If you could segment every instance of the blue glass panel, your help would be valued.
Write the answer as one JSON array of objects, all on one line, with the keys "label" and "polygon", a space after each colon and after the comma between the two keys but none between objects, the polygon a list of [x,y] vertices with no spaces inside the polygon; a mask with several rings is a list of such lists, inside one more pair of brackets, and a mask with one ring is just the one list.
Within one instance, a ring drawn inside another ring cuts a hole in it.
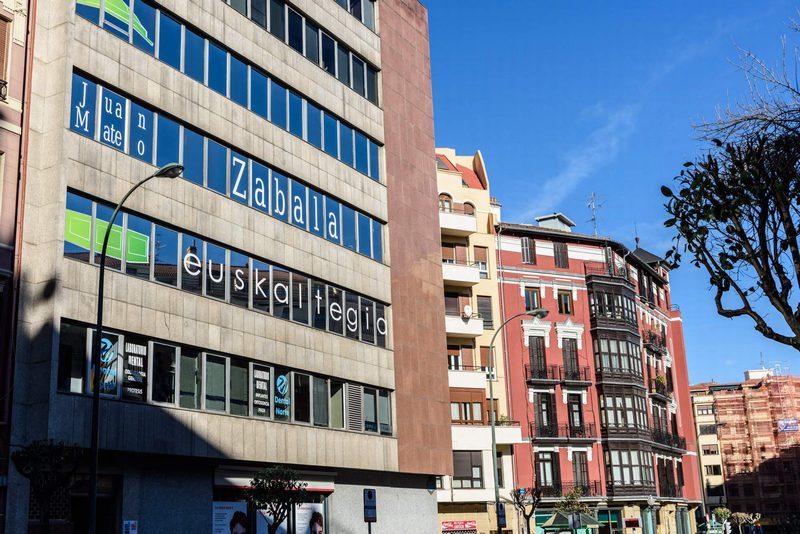
[{"label": "blue glass panel", "polygon": [[66,208],[68,212],[66,216],[64,235],[64,256],[83,261],[88,262],[91,244],[91,233],[92,201],[67,191]]},{"label": "blue glass panel", "polygon": [[369,176],[378,182],[380,179],[380,168],[379,153],[379,149],[378,145],[371,141],[368,141],[369,149],[370,167],[369,172]]},{"label": "blue glass panel", "polygon": [[206,243],[205,268],[205,295],[225,301],[226,284],[227,286],[226,252],[224,248],[210,243]]},{"label": "blue glass panel", "polygon": [[328,197],[325,202],[326,217],[325,222],[326,239],[338,244],[341,243],[341,225],[340,204],[336,201]]},{"label": "blue glass panel", "polygon": [[367,84],[367,96],[368,100],[369,100],[377,105],[378,101],[378,82],[377,77],[378,75],[376,70],[369,66],[367,68],[366,82]]},{"label": "blue glass panel", "polygon": [[103,27],[113,34],[127,41],[129,37],[130,5],[130,0],[107,0],[105,3],[105,9]]},{"label": "blue glass panel", "polygon": [[126,102],[125,98],[103,87],[101,95],[100,124],[100,134],[99,138],[100,142],[113,147],[119,150],[124,150],[125,146],[127,111]]},{"label": "blue glass panel", "polygon": [[183,132],[183,163],[184,167],[183,178],[189,181],[202,186],[203,182],[204,148],[204,137],[184,127]]},{"label": "blue glass panel", "polygon": [[288,222],[289,218],[288,191],[288,178],[272,170],[271,176],[272,178],[271,183],[272,215],[276,218]]},{"label": "blue glass panel", "polygon": [[222,94],[227,96],[227,74],[228,70],[227,61],[227,52],[215,44],[209,41],[208,46],[209,55],[208,62],[208,86],[212,89]]},{"label": "blue glass panel", "polygon": [[268,111],[267,88],[268,80],[266,76],[256,69],[251,68],[250,81],[250,110],[264,118],[268,118]]},{"label": "blue glass panel", "polygon": [[204,39],[187,28],[185,28],[184,73],[200,83],[204,83],[205,43]]},{"label": "blue glass panel", "polygon": [[229,284],[230,290],[230,303],[247,308],[249,305],[249,290],[250,286],[249,265],[249,258],[242,254],[232,251],[230,253],[230,280]]},{"label": "blue glass panel", "polygon": [[305,44],[305,54],[307,58],[315,64],[319,64],[319,31],[318,27],[306,19]]},{"label": "blue glass panel", "polygon": [[302,98],[294,92],[289,91],[289,131],[294,135],[302,138],[303,134],[303,125]]},{"label": "blue glass panel", "polygon": [[248,91],[247,72],[247,65],[232,55],[230,58],[230,98],[242,106],[247,108],[247,95]]},{"label": "blue glass panel", "polygon": [[204,265],[204,241],[198,237],[184,233],[182,238],[183,256],[181,260],[181,289],[199,294],[202,294],[202,276]]},{"label": "blue glass panel", "polygon": [[156,225],[155,231],[154,248],[154,276],[157,281],[175,286],[177,285],[179,260],[178,259],[178,233],[172,230]]},{"label": "blue glass panel", "polygon": [[179,136],[180,130],[179,125],[163,116],[159,115],[157,121],[156,165],[160,167],[170,163],[175,163],[179,162]]},{"label": "blue glass panel", "polygon": [[371,256],[371,248],[372,244],[371,231],[372,226],[371,221],[366,215],[357,212],[358,238],[358,252],[367,256]]},{"label": "blue glass panel", "polygon": [[377,221],[373,220],[372,222],[373,228],[372,234],[373,242],[373,253],[372,257],[377,261],[382,262],[383,260],[382,242],[383,240],[382,235],[383,225]]},{"label": "blue glass panel", "polygon": [[155,34],[156,10],[152,7],[141,0],[135,0],[134,5],[133,34],[133,44],[138,48],[153,56],[155,49]]},{"label": "blue glass panel", "polygon": [[303,185],[295,181],[291,181],[291,224],[299,227],[305,229],[307,221],[306,190],[307,188]]},{"label": "blue glass panel", "polygon": [[308,188],[308,207],[309,229],[312,233],[324,238],[325,230],[325,221],[324,196],[320,193]]},{"label": "blue glass panel", "polygon": [[252,206],[268,214],[270,208],[269,185],[269,176],[268,169],[264,166],[253,161],[251,164],[252,184]]},{"label": "blue glass panel", "polygon": [[232,199],[244,204],[248,204],[250,195],[250,183],[249,162],[247,158],[231,150],[230,167],[229,173],[230,179],[230,194]]},{"label": "blue glass panel", "polygon": [[291,7],[288,11],[288,45],[293,48],[301,54],[304,52],[303,26],[303,18],[296,12]]},{"label": "blue glass panel", "polygon": [[287,124],[287,101],[286,97],[287,91],[284,87],[271,80],[270,79],[271,101],[271,106],[270,121],[277,126],[286,130]]},{"label": "blue glass panel", "polygon": [[348,206],[342,205],[342,219],[341,223],[342,227],[343,241],[344,246],[353,250],[357,250],[356,223],[354,210]]},{"label": "blue glass panel", "polygon": [[349,127],[340,123],[340,160],[350,166],[354,166],[353,145],[353,130]]},{"label": "blue glass panel", "polygon": [[324,148],[325,152],[338,159],[338,121],[326,112],[324,115]]},{"label": "blue glass panel", "polygon": [[365,136],[359,132],[355,132],[355,166],[358,171],[364,174],[368,174],[368,142]]},{"label": "blue glass panel", "polygon": [[307,119],[306,124],[306,133],[307,141],[316,147],[322,149],[322,113],[320,109],[308,102],[307,101],[306,106]]},{"label": "blue glass panel", "polygon": [[251,278],[253,286],[253,308],[266,313],[271,313],[270,304],[271,297],[270,280],[270,266],[262,261],[252,259],[252,274]]},{"label": "blue glass panel", "polygon": [[131,104],[131,114],[129,132],[129,151],[132,156],[148,163],[152,163],[153,159],[154,117],[153,112],[133,102]]},{"label": "blue glass panel", "polygon": [[339,42],[337,45],[337,78],[343,83],[348,86],[350,85],[350,52]]},{"label": "blue glass panel", "polygon": [[285,12],[286,8],[283,0],[270,0],[269,10],[270,24],[269,31],[283,42],[285,34]]},{"label": "blue glass panel", "polygon": [[97,87],[95,83],[88,80],[77,74],[73,73],[72,78],[72,88],[70,114],[70,129],[87,137],[94,138],[96,121],[97,93]]},{"label": "blue glass panel", "polygon": [[176,69],[180,70],[181,65],[181,25],[176,21],[162,12],[160,12],[159,25],[159,42],[158,51],[159,59]]},{"label": "blue glass panel", "polygon": [[227,148],[208,138],[207,145],[207,182],[206,186],[210,189],[221,193],[227,195],[227,171],[228,165]]},{"label": "blue glass panel", "polygon": [[77,0],[76,5],[76,13],[80,16],[96,24],[99,24],[99,2],[96,0]]}]

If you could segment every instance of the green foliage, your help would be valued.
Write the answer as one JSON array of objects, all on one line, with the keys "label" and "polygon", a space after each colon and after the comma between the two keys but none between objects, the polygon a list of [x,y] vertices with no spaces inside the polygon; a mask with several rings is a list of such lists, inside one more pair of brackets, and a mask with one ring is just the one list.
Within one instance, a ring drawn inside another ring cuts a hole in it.
[{"label": "green foliage", "polygon": [[719,522],[723,523],[727,521],[731,517],[732,513],[728,508],[724,507],[718,507],[714,509],[713,508],[712,512]]},{"label": "green foliage", "polygon": [[269,534],[275,534],[281,524],[285,521],[294,505],[306,501],[306,483],[297,481],[296,473],[287,467],[278,465],[273,467],[268,467],[257,473],[250,483],[252,487],[246,490],[246,499],[258,510],[265,510],[275,520],[268,528]]},{"label": "green foliage", "polygon": [[590,514],[592,509],[584,502],[580,501],[583,495],[582,489],[576,485],[567,493],[563,495],[561,500],[556,505],[556,510],[560,512],[569,513],[581,513]]}]

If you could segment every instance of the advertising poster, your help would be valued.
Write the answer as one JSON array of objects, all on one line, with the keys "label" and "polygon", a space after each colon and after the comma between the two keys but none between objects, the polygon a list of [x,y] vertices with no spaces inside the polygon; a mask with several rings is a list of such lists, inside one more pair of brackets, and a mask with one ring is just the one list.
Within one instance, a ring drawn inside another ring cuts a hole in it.
[{"label": "advertising poster", "polygon": [[296,506],[295,511],[296,523],[297,527],[296,530],[297,534],[322,534],[327,532],[325,523],[324,512],[324,505],[321,503],[303,503]]},{"label": "advertising poster", "polygon": [[270,368],[254,364],[252,368],[253,372],[252,378],[253,382],[253,414],[257,417],[270,417],[271,408],[270,407]]},{"label": "advertising poster", "polygon": [[[117,373],[120,349],[119,345],[120,339],[119,335],[104,332],[100,344],[100,393],[107,395],[116,395],[118,388],[118,377]],[[90,379],[88,382],[88,393],[91,393],[93,384],[93,368],[91,360],[91,356],[93,348],[93,337],[95,334],[95,330],[90,330],[89,341],[89,347],[87,355],[88,362],[88,371]]]},{"label": "advertising poster", "polygon": [[247,504],[244,502],[213,502],[212,531],[213,534],[247,534],[249,519],[247,515]]},{"label": "advertising poster", "polygon": [[[273,524],[274,521],[267,511],[258,509],[256,518],[257,528],[257,534],[268,534],[268,526]],[[285,521],[278,527],[277,534],[288,534],[288,521]]]},{"label": "advertising poster", "polygon": [[123,398],[143,402],[146,400],[147,376],[147,359],[148,349],[146,340],[131,336],[125,338],[124,348],[122,390]]},{"label": "advertising poster", "polygon": [[778,432],[798,432],[798,420],[793,418],[789,419],[778,419]]}]

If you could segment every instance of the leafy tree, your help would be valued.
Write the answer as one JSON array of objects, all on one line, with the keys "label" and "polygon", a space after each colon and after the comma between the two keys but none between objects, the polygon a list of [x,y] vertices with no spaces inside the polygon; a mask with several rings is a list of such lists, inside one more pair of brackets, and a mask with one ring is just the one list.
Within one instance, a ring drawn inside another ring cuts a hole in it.
[{"label": "leafy tree", "polygon": [[68,444],[62,441],[58,442],[51,440],[37,440],[15,451],[11,455],[12,460],[18,472],[29,480],[31,492],[41,506],[41,522],[44,534],[50,533],[50,504],[53,493],[69,486],[82,454],[82,449],[76,445]]},{"label": "leafy tree", "polygon": [[591,509],[586,503],[581,501],[583,494],[581,487],[575,485],[569,492],[563,495],[561,500],[556,505],[556,510],[567,514],[574,513],[583,513],[587,514],[591,513]]},{"label": "leafy tree", "polygon": [[731,512],[728,508],[724,507],[718,507],[714,509],[713,508],[712,512],[717,519],[719,521],[724,524],[731,516]]},{"label": "leafy tree", "polygon": [[306,500],[305,482],[299,482],[294,471],[281,465],[262,469],[251,481],[251,488],[246,491],[246,497],[256,510],[265,510],[273,519],[273,523],[268,526],[268,534],[276,534],[280,525],[287,519],[294,505],[302,503]]},{"label": "leafy tree", "polygon": [[542,489],[538,487],[530,487],[528,488],[518,488],[512,492],[512,502],[514,506],[523,516],[526,522],[526,530],[528,534],[532,534],[531,525],[531,519],[535,514],[538,507],[542,499]]}]

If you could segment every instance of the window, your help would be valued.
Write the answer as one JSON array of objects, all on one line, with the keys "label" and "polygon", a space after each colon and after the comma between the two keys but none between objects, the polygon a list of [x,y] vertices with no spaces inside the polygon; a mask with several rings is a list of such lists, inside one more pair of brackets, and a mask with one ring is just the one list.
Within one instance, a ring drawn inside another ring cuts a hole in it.
[{"label": "window", "polygon": [[270,115],[270,121],[280,128],[285,129],[287,128],[287,89],[273,80],[270,80],[270,100],[271,104]]},{"label": "window", "polygon": [[152,401],[157,403],[174,404],[175,400],[176,358],[177,348],[173,346],[157,343],[153,343],[151,348],[152,358],[152,370],[151,374],[152,382],[152,388],[151,397]]},{"label": "window", "polygon": [[180,129],[179,125],[163,116],[159,114],[158,118],[157,131],[156,156],[156,163],[159,167],[180,161],[179,156],[179,151]]},{"label": "window", "polygon": [[194,32],[186,28],[184,34],[184,73],[196,81],[203,83],[205,82],[205,40]]},{"label": "window", "polygon": [[371,219],[360,213],[356,213],[358,230],[358,252],[367,256],[372,256],[372,251],[371,249],[372,245],[371,232],[372,228]]},{"label": "window", "polygon": [[522,263],[536,265],[536,259],[535,242],[532,238],[528,237],[523,237],[519,240],[521,241],[521,245]]},{"label": "window", "polygon": [[718,445],[714,444],[705,444],[703,445],[702,446],[702,454],[705,455],[717,455],[719,454],[719,450]]},{"label": "window", "polygon": [[339,123],[335,118],[325,112],[323,121],[324,127],[324,148],[325,152],[338,159],[339,151],[338,133]]},{"label": "window", "polygon": [[328,384],[327,380],[317,377],[313,377],[313,411],[314,425],[319,426],[327,427],[329,422],[328,397]]},{"label": "window", "polygon": [[88,359],[87,350],[87,341],[86,328],[69,324],[62,324],[59,339],[58,391],[77,393],[84,393],[84,376]]},{"label": "window", "polygon": [[158,58],[177,70],[181,70],[181,39],[182,27],[180,23],[168,16],[161,11],[159,21],[159,35]]},{"label": "window", "polygon": [[354,55],[352,58],[352,88],[359,94],[366,97],[365,86],[365,69],[366,69],[364,61],[358,58]]},{"label": "window", "polygon": [[200,363],[201,359],[198,351],[182,348],[180,352],[180,388],[179,405],[184,408],[201,409],[200,394],[201,374]]},{"label": "window", "polygon": [[698,404],[696,410],[697,408],[697,415],[712,415],[715,413],[713,404]]},{"label": "window", "polygon": [[712,475],[721,476],[722,472],[721,466],[719,465],[708,465],[706,466],[705,467],[705,471],[706,475]]},{"label": "window", "polygon": [[716,424],[701,424],[703,425],[699,425],[699,434],[702,435],[715,435],[716,433]]},{"label": "window", "polygon": [[[111,227],[105,260],[105,267],[116,270],[121,270],[122,250],[123,239],[122,232],[122,214],[118,214],[113,225]],[[99,203],[95,205],[94,244],[94,248],[95,252],[94,263],[100,264],[102,246],[105,234],[108,229],[114,210],[110,207]]]},{"label": "window", "polygon": [[345,205],[341,206],[342,218],[341,217],[342,224],[343,242],[344,246],[353,250],[357,250],[356,224],[355,217],[355,211],[351,208]]},{"label": "window", "polygon": [[242,360],[230,359],[229,394],[229,413],[233,415],[240,415],[244,416],[249,415],[249,367],[248,363]]},{"label": "window", "polygon": [[229,0],[231,5],[235,10],[243,15],[247,16],[247,0]]},{"label": "window", "polygon": [[377,401],[377,393],[375,389],[365,387],[363,390],[363,407],[364,427],[364,431],[371,432],[378,432]]},{"label": "window", "polygon": [[607,468],[607,477],[610,483],[614,485],[645,485],[650,486],[654,485],[653,461],[651,452],[635,450],[612,450],[605,452]]},{"label": "window", "polygon": [[250,0],[250,18],[259,25],[265,28],[267,27],[267,0]]},{"label": "window", "polygon": [[560,477],[558,453],[552,452],[536,452],[536,465],[537,485],[544,488],[560,487]]},{"label": "window", "polygon": [[589,485],[587,453],[582,451],[573,451],[572,457],[573,473],[573,480],[575,485],[585,487]]},{"label": "window", "polygon": [[202,294],[203,276],[202,277],[203,270],[204,242],[198,238],[185,233],[182,237],[182,244],[185,251],[181,265],[181,289],[198,294]]},{"label": "window", "polygon": [[453,205],[451,196],[446,194],[439,194],[439,207],[440,211],[447,212],[452,211],[452,205]]},{"label": "window", "polygon": [[541,307],[540,300],[540,294],[538,288],[525,288],[525,311],[531,311],[537,309]]},{"label": "window", "polygon": [[268,102],[267,98],[268,86],[268,80],[266,76],[258,70],[251,68],[250,73],[250,110],[265,119],[268,118]]},{"label": "window", "polygon": [[293,376],[294,410],[294,421],[308,423],[311,419],[311,391],[310,376],[295,372]]},{"label": "window", "polygon": [[379,423],[380,433],[383,435],[392,435],[392,416],[389,392],[384,390],[379,390],[378,408],[379,414]]},{"label": "window", "polygon": [[306,108],[307,121],[306,128],[306,140],[317,148],[322,148],[322,111],[311,103],[307,103]]},{"label": "window", "polygon": [[248,105],[248,66],[239,59],[231,55],[230,62],[229,96],[233,101],[246,108]]},{"label": "window", "polygon": [[285,34],[285,13],[286,7],[283,0],[270,0],[269,12],[270,18],[269,31],[283,42]]},{"label": "window", "polygon": [[332,380],[330,382],[330,391],[329,395],[330,401],[330,426],[333,428],[344,428],[345,421],[344,416],[344,383]]},{"label": "window", "polygon": [[339,125],[339,137],[340,145],[339,156],[342,162],[350,166],[354,166],[354,150],[353,129],[341,123]]},{"label": "window", "polygon": [[[733,497],[739,497],[739,485],[734,483],[726,483],[725,489],[727,490],[728,496]],[[719,497],[724,495],[722,486],[712,486],[708,485],[707,488],[707,492],[710,497],[712,489],[719,489]]]},{"label": "window", "polygon": [[325,33],[321,32],[322,53],[321,57],[322,59],[321,67],[331,75],[335,75],[336,59],[336,42],[329,36]]},{"label": "window", "polygon": [[337,43],[337,78],[346,85],[350,86],[350,53],[341,43]]},{"label": "window", "polygon": [[557,294],[558,305],[558,309],[560,314],[568,315],[572,315],[572,297],[571,292],[567,291],[558,291]]},{"label": "window", "polygon": [[291,274],[292,286],[292,304],[291,317],[292,321],[304,324],[308,324],[309,318],[309,279],[304,276],[293,273]]},{"label": "window", "polygon": [[601,370],[605,373],[622,373],[642,377],[641,349],[638,340],[625,334],[614,334],[608,331],[604,331],[599,335],[604,336],[594,340],[595,365],[597,369]]},{"label": "window", "polygon": [[148,351],[148,343],[146,339],[142,337],[130,335],[126,335],[124,339],[122,382],[122,398],[134,401],[143,402],[147,401]]},{"label": "window", "polygon": [[222,412],[226,411],[226,358],[219,356],[215,356],[206,354],[205,361],[205,409],[211,411],[218,411]]},{"label": "window", "polygon": [[304,22],[302,16],[292,9],[288,8],[288,44],[302,55],[304,51],[303,22]]},{"label": "window", "polygon": [[480,278],[485,279],[489,279],[489,271],[488,248],[486,247],[474,246],[474,257],[476,265],[479,269],[480,273]]},{"label": "window", "polygon": [[[367,98],[372,102],[377,105],[378,101],[378,85],[377,81],[378,77],[378,73],[375,69],[370,66],[367,66],[366,80],[367,88]],[[367,3],[372,4],[371,0]]]},{"label": "window", "polygon": [[358,131],[354,131],[355,164],[355,169],[367,176],[369,170],[368,165],[369,165],[368,158],[368,141],[366,137]]},{"label": "window", "polygon": [[227,52],[216,44],[209,41],[208,46],[209,57],[208,62],[208,87],[217,92],[223,95],[227,95],[227,87],[228,69]]},{"label": "window", "polygon": [[483,320],[485,330],[490,330],[494,328],[492,313],[492,302],[490,296],[477,296],[477,302],[478,314]]},{"label": "window", "polygon": [[640,429],[645,431],[648,427],[648,419],[644,395],[639,389],[629,386],[605,386],[600,397],[601,417],[601,424],[609,429],[628,430]]},{"label": "window", "polygon": [[92,202],[71,192],[67,192],[64,239],[64,256],[80,260],[88,261],[91,248],[92,222]]},{"label": "window", "polygon": [[271,369],[265,366],[252,364],[252,402],[251,415],[256,417],[265,418],[269,418],[271,413]]},{"label": "window", "polygon": [[274,368],[274,409],[275,419],[279,421],[289,421],[292,413],[291,408],[292,393],[291,386],[291,373],[288,369],[282,368]]},{"label": "window", "polygon": [[567,249],[567,244],[562,242],[553,242],[554,249],[555,261],[555,266],[558,268],[569,268],[569,261]]},{"label": "window", "polygon": [[301,97],[292,91],[289,91],[289,132],[298,137],[303,138],[303,101]]},{"label": "window", "polygon": [[175,286],[177,285],[178,263],[178,232],[155,225],[154,254],[154,274],[155,280],[164,283]]},{"label": "window", "polygon": [[453,451],[454,472],[452,482],[454,488],[483,488],[483,484],[482,473],[483,469],[482,464],[482,456],[480,451]]},{"label": "window", "polygon": [[125,269],[127,274],[148,280],[150,276],[150,270],[152,223],[146,220],[131,214],[127,214],[127,226],[125,236]]},{"label": "window", "polygon": [[183,128],[183,160],[184,170],[181,177],[186,180],[201,186],[204,186],[204,138],[196,132]]},{"label": "window", "polygon": [[565,372],[569,378],[576,378],[574,375],[579,373],[579,369],[577,347],[577,340],[573,338],[566,338],[562,340],[562,353]]},{"label": "window", "polygon": [[134,46],[153,56],[155,49],[155,42],[156,10],[149,5],[140,1],[134,3],[134,13],[135,20],[138,20],[139,24],[134,26],[133,39]]},{"label": "window", "polygon": [[305,40],[305,45],[306,57],[314,63],[319,65],[319,30],[316,25],[307,20],[306,19]]}]

